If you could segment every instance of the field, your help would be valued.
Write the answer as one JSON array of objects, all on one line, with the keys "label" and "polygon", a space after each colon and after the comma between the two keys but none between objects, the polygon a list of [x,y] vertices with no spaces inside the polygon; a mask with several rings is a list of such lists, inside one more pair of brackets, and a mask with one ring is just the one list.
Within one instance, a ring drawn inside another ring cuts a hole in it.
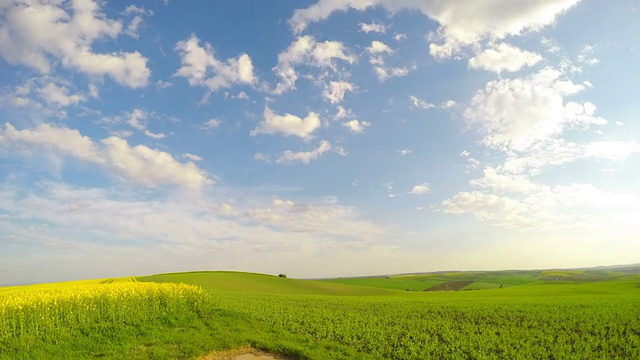
[{"label": "field", "polygon": [[[634,271],[602,270],[550,270],[531,272],[460,272],[322,280],[298,280],[251,273],[217,272],[176,273],[142,277],[0,288],[0,359],[96,359],[195,359],[212,351],[250,346],[301,359],[625,359],[640,358],[640,278]],[[458,291],[441,291],[453,287]]]}]

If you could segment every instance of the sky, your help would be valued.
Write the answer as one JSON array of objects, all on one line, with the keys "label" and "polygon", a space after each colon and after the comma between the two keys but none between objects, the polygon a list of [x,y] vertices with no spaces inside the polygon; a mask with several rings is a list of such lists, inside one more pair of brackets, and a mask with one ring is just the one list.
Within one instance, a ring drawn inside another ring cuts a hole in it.
[{"label": "sky", "polygon": [[637,1],[557,0],[519,1],[424,0],[194,1],[0,0],[0,285],[197,270],[239,270],[311,278],[455,270],[527,269],[638,263],[640,258],[640,21]]}]

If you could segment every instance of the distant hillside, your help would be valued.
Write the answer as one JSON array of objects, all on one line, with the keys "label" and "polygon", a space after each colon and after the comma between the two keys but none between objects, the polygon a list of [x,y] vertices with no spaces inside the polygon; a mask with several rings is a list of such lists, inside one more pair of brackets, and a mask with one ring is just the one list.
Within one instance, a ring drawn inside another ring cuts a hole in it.
[{"label": "distant hillside", "polygon": [[466,271],[436,272],[379,276],[324,279],[319,281],[337,284],[410,291],[454,291],[477,290],[497,288],[504,288],[536,283],[551,282],[574,282],[578,283],[620,280],[636,277],[640,272],[640,264],[628,265],[605,266],[577,269],[518,270],[484,271]]},{"label": "distant hillside", "polygon": [[253,273],[214,271],[206,271],[202,272],[191,272],[164,274],[138,277],[137,281],[183,283],[201,286],[205,290],[211,292],[234,292],[280,294],[329,295],[351,295],[356,296],[379,295],[388,295],[394,293],[388,289],[378,288],[369,288],[351,285],[317,281],[282,278],[277,276]]}]

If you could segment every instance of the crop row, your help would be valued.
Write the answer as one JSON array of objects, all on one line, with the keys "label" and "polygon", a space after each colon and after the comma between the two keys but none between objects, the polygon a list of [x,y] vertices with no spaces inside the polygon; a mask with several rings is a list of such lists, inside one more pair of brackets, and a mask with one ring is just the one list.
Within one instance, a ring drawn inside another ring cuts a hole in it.
[{"label": "crop row", "polygon": [[637,296],[601,296],[545,298],[533,299],[524,297],[518,298],[417,299],[336,297],[246,295],[220,294],[215,297],[219,307],[238,311],[271,327],[284,329],[290,333],[307,335],[319,340],[341,343],[365,354],[384,359],[492,359],[623,359],[640,358],[640,304]]}]

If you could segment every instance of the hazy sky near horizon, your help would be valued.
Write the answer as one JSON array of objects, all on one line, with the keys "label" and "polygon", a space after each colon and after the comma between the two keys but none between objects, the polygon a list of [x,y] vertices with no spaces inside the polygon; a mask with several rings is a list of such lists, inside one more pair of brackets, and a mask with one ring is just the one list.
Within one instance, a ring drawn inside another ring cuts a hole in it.
[{"label": "hazy sky near horizon", "polygon": [[459,0],[179,1],[1,0],[0,5],[0,284],[136,275],[189,270],[242,270],[305,277],[347,276],[445,270],[569,267],[639,262],[640,249],[640,15],[636,0],[619,0],[613,4],[595,0],[481,1]]}]

